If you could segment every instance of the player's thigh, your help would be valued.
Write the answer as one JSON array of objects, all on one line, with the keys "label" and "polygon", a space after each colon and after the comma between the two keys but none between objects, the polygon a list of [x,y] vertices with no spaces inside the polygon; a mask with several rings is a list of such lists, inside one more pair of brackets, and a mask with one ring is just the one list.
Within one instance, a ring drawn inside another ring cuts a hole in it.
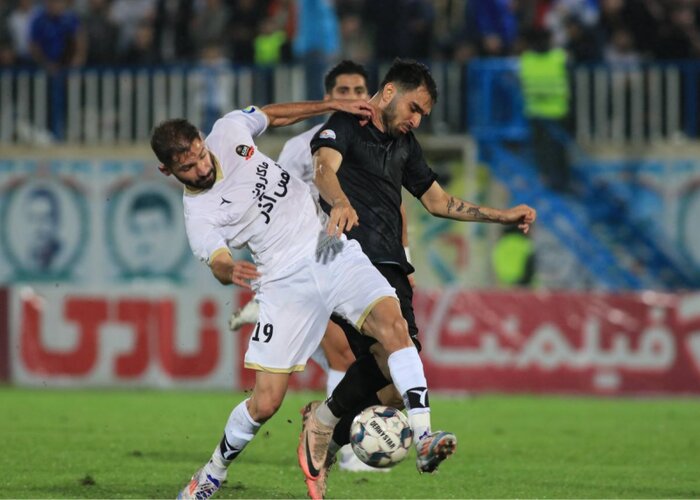
[{"label": "player's thigh", "polygon": [[355,359],[344,333],[342,329],[334,321],[329,321],[326,330],[323,340],[321,342],[321,346],[331,368],[340,371],[346,371]]},{"label": "player's thigh", "polygon": [[245,357],[245,366],[260,371],[275,373],[289,373],[303,370],[307,361],[319,344],[323,336],[330,312],[324,302],[319,297],[318,287],[311,272],[300,272],[290,278],[276,281],[268,286],[262,286],[256,297],[260,305],[259,319],[252,331]]},{"label": "player's thigh", "polygon": [[335,259],[332,264],[329,286],[328,303],[335,313],[344,318],[357,328],[361,329],[363,323],[375,305],[387,298],[392,298],[398,305],[395,290],[373,265],[362,251],[360,245],[354,240],[344,242],[343,251]]}]

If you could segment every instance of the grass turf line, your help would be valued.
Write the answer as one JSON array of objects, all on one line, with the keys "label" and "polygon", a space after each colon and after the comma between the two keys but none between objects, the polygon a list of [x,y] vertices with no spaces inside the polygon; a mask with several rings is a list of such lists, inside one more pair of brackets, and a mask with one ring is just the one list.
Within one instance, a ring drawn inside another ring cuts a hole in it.
[{"label": "grass turf line", "polygon": [[[332,472],[329,482],[328,498],[700,498],[700,401],[691,399],[605,399],[531,396],[488,396],[469,398],[450,398],[431,395],[434,428],[454,431],[459,441],[457,453],[434,475],[418,475],[412,454],[388,474]],[[3,444],[0,459],[0,498],[174,498],[195,470],[205,462],[219,439],[231,409],[245,396],[241,393],[214,392],[39,390],[0,387],[0,426]],[[294,455],[300,426],[299,407],[321,394],[291,393],[277,415],[263,427],[254,441],[233,465],[217,498],[305,498],[306,489]]]}]

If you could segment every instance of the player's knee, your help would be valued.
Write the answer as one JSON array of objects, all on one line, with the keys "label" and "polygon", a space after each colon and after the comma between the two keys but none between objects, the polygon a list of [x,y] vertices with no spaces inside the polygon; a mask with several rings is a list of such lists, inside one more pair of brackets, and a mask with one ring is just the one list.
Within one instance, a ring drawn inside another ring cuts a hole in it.
[{"label": "player's knee", "polygon": [[265,422],[275,414],[281,405],[285,394],[278,394],[271,392],[267,392],[264,394],[251,397],[248,409],[250,414],[254,421],[261,423]]},{"label": "player's knee", "polygon": [[391,319],[381,326],[378,332],[377,339],[388,353],[391,353],[406,347],[409,347],[413,345],[408,332],[407,322],[400,316]]}]

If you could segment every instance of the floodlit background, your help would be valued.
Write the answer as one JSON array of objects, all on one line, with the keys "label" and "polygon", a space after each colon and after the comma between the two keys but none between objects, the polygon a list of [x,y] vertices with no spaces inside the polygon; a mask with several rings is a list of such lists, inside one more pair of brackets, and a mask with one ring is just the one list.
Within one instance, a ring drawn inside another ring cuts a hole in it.
[{"label": "floodlit background", "polygon": [[[498,226],[460,223],[432,217],[407,193],[409,236],[417,284],[414,303],[424,349],[421,353],[432,392],[465,400],[470,395],[501,393],[613,396],[690,396],[690,406],[700,392],[700,33],[700,0],[0,0],[0,384],[0,406],[12,407],[26,388],[37,398],[51,388],[246,390],[252,386],[254,373],[241,367],[250,327],[232,335],[227,328],[228,315],[251,297],[238,289],[219,285],[189,251],[182,220],[181,187],[160,175],[147,143],[152,126],[165,118],[185,116],[206,131],[220,114],[246,105],[322,98],[324,71],[346,57],[367,66],[372,94],[395,56],[412,57],[430,65],[440,98],[417,133],[429,163],[448,192],[476,203],[500,207],[526,203],[538,209],[538,220],[528,237],[508,232]],[[634,496],[700,496],[700,486],[690,480],[675,489],[586,489],[582,484],[568,489],[459,489],[451,496]],[[257,144],[275,158],[286,139],[314,125],[313,121],[267,132]],[[294,391],[324,388],[323,372],[313,364],[292,379]],[[107,489],[97,495],[170,495],[170,490]],[[169,483],[174,493],[201,458],[196,454]],[[48,488],[34,495],[92,495]],[[227,414],[225,407],[211,428],[218,434]],[[254,496],[304,494],[254,490]],[[9,496],[32,496],[32,490],[9,489]],[[447,415],[450,399],[438,399],[438,410]],[[698,429],[685,436],[697,445]],[[197,450],[207,452],[208,439]]]}]

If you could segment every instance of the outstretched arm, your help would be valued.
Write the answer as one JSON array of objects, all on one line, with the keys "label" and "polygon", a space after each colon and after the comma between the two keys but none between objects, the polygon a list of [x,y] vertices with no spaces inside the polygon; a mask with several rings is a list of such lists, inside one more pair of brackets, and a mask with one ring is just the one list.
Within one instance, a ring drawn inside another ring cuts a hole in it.
[{"label": "outstretched arm", "polygon": [[489,222],[510,225],[516,224],[524,233],[528,233],[530,225],[536,220],[536,210],[526,205],[520,205],[504,210],[480,206],[471,203],[454,197],[444,191],[445,190],[435,181],[420,199],[425,208],[432,214],[439,217],[450,218],[455,220],[479,222]]},{"label": "outstretched arm", "polygon": [[268,117],[270,127],[278,127],[290,125],[302,120],[336,111],[342,111],[350,113],[360,117],[365,122],[371,118],[374,110],[373,106],[364,100],[344,100],[330,99],[332,100],[298,102],[273,104],[269,104],[260,108]]},{"label": "outstretched arm", "polygon": [[359,224],[358,216],[341,187],[336,174],[342,162],[342,155],[334,149],[326,147],[321,147],[313,154],[314,176],[314,181],[322,198],[331,206],[330,218],[327,230],[329,235],[338,237],[345,231],[351,229]]}]

